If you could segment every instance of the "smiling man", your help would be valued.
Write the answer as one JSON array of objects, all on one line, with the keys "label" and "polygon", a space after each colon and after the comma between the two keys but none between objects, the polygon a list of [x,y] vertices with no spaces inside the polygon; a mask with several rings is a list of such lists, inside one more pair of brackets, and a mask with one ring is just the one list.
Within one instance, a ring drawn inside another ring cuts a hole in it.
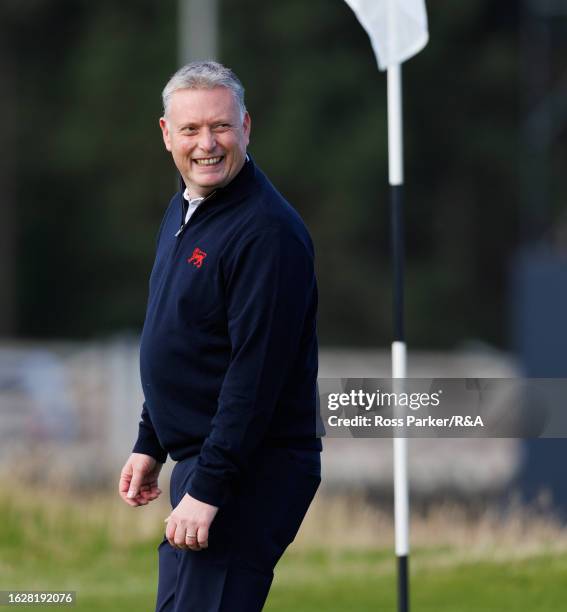
[{"label": "smiling man", "polygon": [[312,241],[301,218],[277,191],[246,152],[252,123],[244,103],[244,88],[232,71],[215,62],[196,62],[183,67],[170,79],[163,92],[164,116],[159,120],[164,142],[181,176],[181,189],[170,201],[159,231],[140,352],[141,376],[145,399],[136,444],[120,475],[119,494],[131,506],[144,506],[159,496],[158,476],[168,454],[175,462],[170,483],[171,511],[159,550],[159,578],[156,611],[165,612],[260,612],[271,585],[275,565],[296,534],[320,482],[320,445],[316,404],[317,350],[316,323],[317,295]]},{"label": "smiling man", "polygon": [[226,186],[238,173],[244,164],[250,131],[250,116],[236,101],[232,90],[226,87],[217,87],[210,89],[184,89],[165,92],[168,101],[165,116],[160,119],[160,123],[166,148],[171,152],[175,163],[193,197],[204,197],[217,188]]}]

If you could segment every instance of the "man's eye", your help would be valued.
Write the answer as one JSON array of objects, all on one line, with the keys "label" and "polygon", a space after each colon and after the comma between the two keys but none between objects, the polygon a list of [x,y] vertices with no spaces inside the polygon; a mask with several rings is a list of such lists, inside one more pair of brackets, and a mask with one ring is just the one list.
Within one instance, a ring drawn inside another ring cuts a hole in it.
[{"label": "man's eye", "polygon": [[226,123],[221,123],[214,126],[214,129],[218,131],[223,131],[228,129],[231,127],[230,124]]},{"label": "man's eye", "polygon": [[192,134],[194,134],[198,131],[196,127],[189,126],[185,126],[182,131],[185,133]]}]

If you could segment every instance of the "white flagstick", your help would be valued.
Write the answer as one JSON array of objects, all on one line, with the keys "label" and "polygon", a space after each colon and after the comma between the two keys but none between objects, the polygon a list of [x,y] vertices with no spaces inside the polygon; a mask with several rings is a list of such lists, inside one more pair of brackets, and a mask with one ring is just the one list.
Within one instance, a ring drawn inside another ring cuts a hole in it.
[{"label": "white flagstick", "polygon": [[[393,279],[393,297],[394,341],[392,345],[392,378],[405,380],[407,359],[404,332],[404,303],[403,266],[404,254],[403,241],[403,129],[401,65],[395,64],[387,68],[389,178],[391,205],[391,228]],[[398,612],[409,612],[409,492],[407,458],[407,438],[395,436],[393,440],[394,464],[394,499],[395,547],[398,565]],[[390,2],[388,17],[391,49],[396,47],[394,38],[397,32],[396,13]],[[399,383],[395,391],[400,392]]]},{"label": "white flagstick", "polygon": [[[394,492],[395,548],[398,565],[398,612],[408,612],[409,608],[409,495],[407,459],[407,438],[395,436],[393,440],[394,462]],[[402,379],[406,377],[406,346],[404,342],[394,341],[392,345],[392,366],[393,378]],[[394,387],[395,392],[399,392],[399,387]]]},{"label": "white flagstick", "polygon": [[[391,228],[393,279],[394,340],[392,344],[392,373],[395,390],[400,389],[406,376],[406,350],[404,330],[403,262],[404,258],[403,236],[403,144],[402,109],[401,63],[418,53],[428,42],[427,14],[424,0],[345,0],[369,35],[379,68],[388,70],[388,132],[389,178],[391,201]],[[409,558],[409,496],[407,458],[407,438],[395,436],[393,441],[394,451],[395,544],[398,561],[398,612],[409,612],[409,599],[408,562]]]},{"label": "white flagstick", "polygon": [[400,64],[391,65],[387,70],[387,104],[388,126],[388,147],[389,169],[389,184],[392,186],[403,186],[403,133],[402,110],[402,93],[401,70]]}]

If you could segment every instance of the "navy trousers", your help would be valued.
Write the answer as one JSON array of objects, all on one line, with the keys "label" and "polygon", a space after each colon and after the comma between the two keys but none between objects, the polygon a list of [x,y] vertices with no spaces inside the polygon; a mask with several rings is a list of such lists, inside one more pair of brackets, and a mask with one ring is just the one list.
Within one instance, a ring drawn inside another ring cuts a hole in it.
[{"label": "navy trousers", "polygon": [[[219,510],[210,528],[208,548],[200,551],[182,551],[173,548],[164,537],[158,548],[159,556],[159,576],[156,612],[258,612],[262,610],[272,582],[274,567],[286,548],[293,540],[320,483],[320,455],[318,451],[283,448],[260,448],[250,462],[251,468],[241,479],[231,500]],[[188,481],[197,461],[196,456],[178,462],[174,467],[171,478],[170,498],[173,509],[185,494]]]}]

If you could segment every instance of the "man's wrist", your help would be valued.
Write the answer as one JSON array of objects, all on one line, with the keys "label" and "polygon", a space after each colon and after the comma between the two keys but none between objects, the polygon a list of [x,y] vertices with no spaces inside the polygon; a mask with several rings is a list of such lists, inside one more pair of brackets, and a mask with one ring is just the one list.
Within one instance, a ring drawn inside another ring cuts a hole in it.
[{"label": "man's wrist", "polygon": [[153,443],[148,440],[144,440],[139,438],[132,449],[132,453],[135,453],[147,455],[155,459],[158,463],[163,464],[167,461],[167,452],[160,446]]},{"label": "man's wrist", "polygon": [[230,497],[230,488],[226,482],[221,481],[200,469],[196,468],[191,478],[187,488],[187,492],[192,497],[204,503],[214,506],[218,508],[226,504]]}]

